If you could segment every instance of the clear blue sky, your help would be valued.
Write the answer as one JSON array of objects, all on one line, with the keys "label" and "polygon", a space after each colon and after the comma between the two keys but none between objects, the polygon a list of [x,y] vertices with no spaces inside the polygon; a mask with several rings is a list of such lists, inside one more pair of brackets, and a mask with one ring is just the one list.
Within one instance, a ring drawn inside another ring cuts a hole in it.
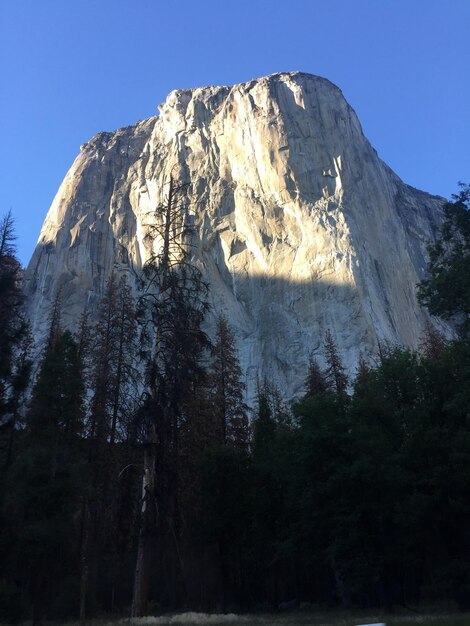
[{"label": "clear blue sky", "polygon": [[0,215],[11,208],[17,221],[18,249],[22,263],[29,262],[43,219],[64,176],[84,142],[100,130],[111,130],[151,116],[170,90],[214,84],[232,84],[279,71],[299,70],[326,77],[338,85],[358,114],[366,134],[380,155],[407,184],[447,197],[457,190],[457,180],[470,181],[470,0],[21,0],[0,0],[0,113],[2,142],[0,156]]}]

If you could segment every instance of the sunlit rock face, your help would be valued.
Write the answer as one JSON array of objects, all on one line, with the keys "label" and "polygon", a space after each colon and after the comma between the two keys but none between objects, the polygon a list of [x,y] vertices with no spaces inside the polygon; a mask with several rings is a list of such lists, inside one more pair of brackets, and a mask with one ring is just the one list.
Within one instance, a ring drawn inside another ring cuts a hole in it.
[{"label": "sunlit rock face", "polygon": [[65,321],[72,328],[86,303],[95,311],[110,272],[127,273],[134,282],[149,253],[144,237],[156,207],[162,203],[170,176],[192,183],[188,194],[195,230],[193,256],[211,287],[212,316],[224,311],[236,333],[242,366],[252,393],[257,377],[267,375],[291,398],[302,393],[306,365],[311,351],[323,362],[322,348],[325,331],[331,329],[349,372],[354,372],[360,352],[371,356],[383,340],[413,346],[417,344],[427,317],[416,301],[416,284],[424,275],[427,261],[426,246],[435,236],[441,217],[442,200],[405,185],[380,159],[363,134],[357,117],[336,86],[325,79],[297,72],[277,74],[231,87],[212,87],[173,91],[159,108],[157,116],[111,133],[101,133],[84,145],[62,184],[45,220],[36,249],[26,272],[29,311],[36,338],[45,336],[51,304],[60,287]]}]

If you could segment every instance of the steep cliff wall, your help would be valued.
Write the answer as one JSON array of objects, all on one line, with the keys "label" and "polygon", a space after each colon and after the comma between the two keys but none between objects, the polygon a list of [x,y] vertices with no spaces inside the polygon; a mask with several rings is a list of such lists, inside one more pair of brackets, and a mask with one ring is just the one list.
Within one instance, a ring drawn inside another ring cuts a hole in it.
[{"label": "steep cliff wall", "polygon": [[325,79],[297,72],[277,74],[231,87],[213,87],[173,91],[159,108],[159,115],[113,133],[100,133],[85,145],[66,176],[49,211],[26,274],[29,309],[35,335],[40,338],[45,332],[51,302],[60,286],[66,322],[72,326],[86,303],[94,307],[101,297],[107,277],[112,270],[137,276],[149,252],[143,242],[149,217],[162,200],[170,173],[191,183],[191,204],[196,232],[194,256],[210,285],[214,311],[225,311],[237,334],[242,365],[251,384],[258,375],[268,374],[290,396],[301,393],[309,353],[313,350],[320,356],[324,332],[331,329],[349,369],[354,370],[360,351],[372,353],[381,339],[416,346],[426,319],[416,300],[415,286],[426,268],[426,244],[433,238],[440,222],[442,200],[407,186],[383,163],[362,133],[360,123],[338,88]]}]

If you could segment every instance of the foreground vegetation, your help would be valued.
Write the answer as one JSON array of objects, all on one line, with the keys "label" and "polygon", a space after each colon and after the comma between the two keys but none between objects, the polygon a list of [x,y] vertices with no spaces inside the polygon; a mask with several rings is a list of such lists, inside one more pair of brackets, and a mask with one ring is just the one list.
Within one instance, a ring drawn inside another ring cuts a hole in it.
[{"label": "foreground vegetation", "polygon": [[[251,421],[244,400],[244,384],[231,329],[220,316],[213,345],[200,327],[207,309],[207,289],[186,255],[184,221],[180,224],[171,189],[161,222],[155,226],[165,245],[147,265],[141,294],[136,301],[125,280],[111,275],[94,325],[85,311],[75,335],[63,329],[59,293],[41,359],[33,363],[28,328],[21,315],[20,269],[13,253],[11,219],[4,221],[0,238],[0,466],[0,619],[8,621],[85,618],[105,613],[132,612],[133,618],[147,614],[158,604],[159,611],[189,609],[225,612],[272,611],[307,603],[318,606],[349,607],[390,614],[386,624],[419,623],[419,617],[394,617],[392,609],[445,601],[467,611],[470,600],[470,363],[469,318],[470,234],[467,189],[449,207],[443,235],[449,245],[433,249],[431,278],[420,286],[423,301],[457,323],[461,333],[449,342],[430,325],[418,351],[382,344],[378,354],[360,361],[355,379],[348,380],[331,333],[325,333],[322,368],[313,355],[305,373],[305,396],[291,408],[285,405],[278,390],[267,381],[259,381],[257,403]],[[288,613],[264,623],[335,623],[332,617]],[[349,614],[335,618],[337,624],[362,623]],[[262,623],[255,617],[238,619],[240,623]],[[465,623],[457,616],[439,624]],[[453,271],[465,259],[469,270]]]},{"label": "foreground vegetation", "polygon": [[[414,626],[418,624],[424,626],[466,626],[470,621],[470,614],[450,614],[442,613],[415,615],[389,615],[370,612],[348,611],[328,612],[312,614],[308,613],[257,615],[238,616],[234,615],[225,616],[215,615],[204,617],[197,614],[189,614],[177,615],[170,617],[135,619],[135,626],[187,626],[198,623],[202,626],[224,626],[228,624],[235,626],[349,626],[364,625],[374,623],[384,623],[388,626]],[[104,624],[96,623],[96,626],[104,626]]]},{"label": "foreground vegetation", "polygon": [[[157,617],[150,617],[114,620],[91,620],[88,626],[245,626],[352,626],[382,623],[388,626],[465,626],[470,623],[470,614],[438,612],[434,613],[391,615],[379,613],[359,611],[336,611],[309,613],[298,612],[287,614],[249,614],[245,615],[225,614],[210,614],[189,612]],[[79,624],[71,622],[64,626],[79,626]]]}]

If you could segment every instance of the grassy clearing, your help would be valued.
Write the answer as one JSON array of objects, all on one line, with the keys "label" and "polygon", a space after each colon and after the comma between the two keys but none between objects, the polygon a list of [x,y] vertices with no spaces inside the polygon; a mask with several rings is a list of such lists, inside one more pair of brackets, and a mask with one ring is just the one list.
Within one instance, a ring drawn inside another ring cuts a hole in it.
[{"label": "grassy clearing", "polygon": [[188,626],[192,625],[211,626],[352,626],[375,623],[384,623],[388,626],[415,626],[419,625],[426,626],[470,626],[470,614],[437,614],[433,615],[391,616],[369,613],[343,613],[339,614],[325,613],[311,614],[291,613],[284,615],[216,615],[206,616],[194,614],[176,615],[171,617],[147,618],[135,622],[135,626]]},{"label": "grassy clearing", "polygon": [[[113,620],[99,619],[90,621],[87,626],[354,626],[380,623],[390,626],[470,626],[470,613],[440,614],[436,613],[424,615],[385,615],[361,612],[335,613],[330,612],[308,613],[299,613],[260,615],[238,615],[232,614],[220,615],[189,612],[185,613],[155,617],[151,616],[133,620],[125,619]],[[61,624],[50,622],[48,626],[79,626],[77,622],[73,623]],[[29,622],[21,626],[30,626]]]},{"label": "grassy clearing", "polygon": [[377,614],[362,614],[358,613],[338,614],[325,613],[321,614],[305,614],[295,613],[287,615],[248,615],[244,616],[234,615],[219,615],[203,616],[187,614],[180,616],[176,615],[171,617],[151,618],[137,621],[131,626],[188,626],[192,625],[209,626],[340,626],[352,626],[376,623],[383,623],[387,626],[415,626],[419,625],[426,626],[470,626],[470,614],[437,615],[389,616]]}]

